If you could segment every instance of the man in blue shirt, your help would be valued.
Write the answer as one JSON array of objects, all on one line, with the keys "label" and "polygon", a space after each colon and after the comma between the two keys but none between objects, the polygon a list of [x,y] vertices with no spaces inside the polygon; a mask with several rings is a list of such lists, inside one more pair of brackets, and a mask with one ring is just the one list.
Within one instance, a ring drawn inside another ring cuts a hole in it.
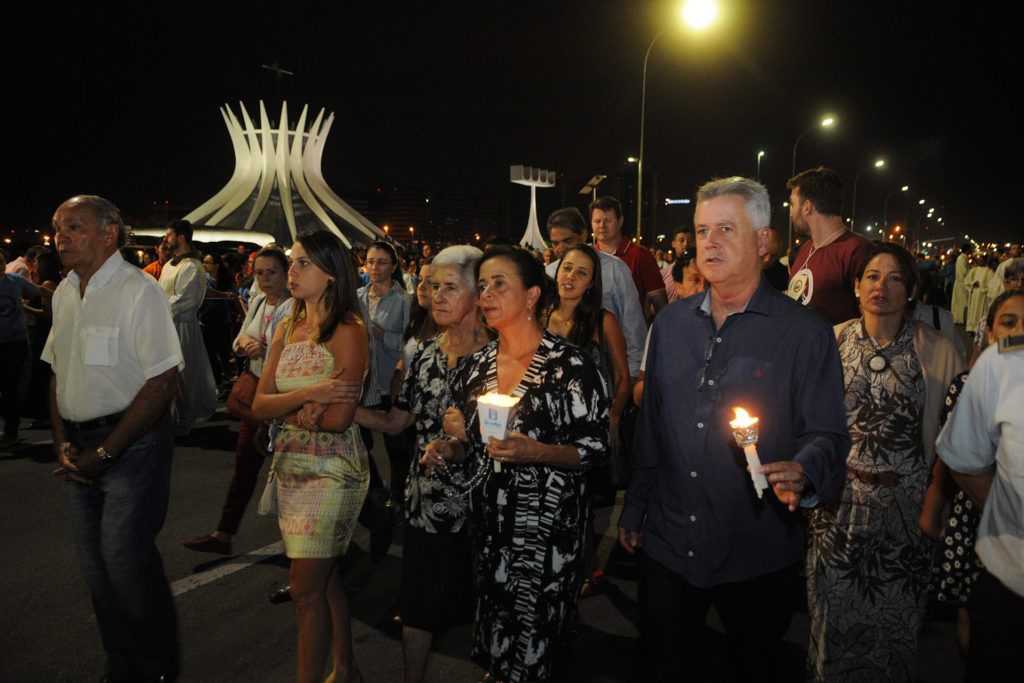
[{"label": "man in blue shirt", "polygon": [[[842,485],[850,442],[843,399],[843,380],[834,333],[824,318],[771,288],[761,276],[760,263],[769,241],[770,205],[765,187],[747,178],[729,178],[709,182],[698,191],[695,215],[697,262],[711,289],[666,307],[655,320],[648,349],[645,391],[634,446],[634,470],[619,523],[621,544],[630,552],[643,548],[639,599],[645,663],[651,680],[683,680],[688,674],[700,676],[707,613],[713,604],[724,624],[730,661],[738,668],[741,680],[782,680],[788,677],[778,666],[778,654],[794,606],[804,548],[802,519],[797,509],[823,503]],[[758,498],[729,425],[738,406],[760,419],[757,450],[772,491]]]}]

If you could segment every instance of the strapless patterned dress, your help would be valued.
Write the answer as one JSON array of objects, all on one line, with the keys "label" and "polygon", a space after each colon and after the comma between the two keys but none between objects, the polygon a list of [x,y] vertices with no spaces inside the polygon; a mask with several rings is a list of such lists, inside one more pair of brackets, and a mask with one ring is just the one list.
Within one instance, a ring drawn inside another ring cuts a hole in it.
[{"label": "strapless patterned dress", "polygon": [[[369,486],[368,454],[354,422],[344,433],[313,432],[287,424],[275,437],[273,468],[277,475],[278,518],[287,556],[291,558],[332,558],[345,553]],[[318,383],[334,371],[334,358],[322,344],[310,341],[286,344],[279,360],[275,377],[278,392],[285,393]]]}]

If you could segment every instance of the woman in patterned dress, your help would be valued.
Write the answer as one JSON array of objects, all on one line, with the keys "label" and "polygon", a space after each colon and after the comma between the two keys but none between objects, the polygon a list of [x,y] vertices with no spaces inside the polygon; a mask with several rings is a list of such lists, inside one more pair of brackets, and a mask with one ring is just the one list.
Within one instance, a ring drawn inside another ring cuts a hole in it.
[{"label": "woman in patterned dress", "polygon": [[[298,632],[298,682],[320,683],[328,647],[333,655],[334,670],[327,680],[336,683],[362,680],[353,660],[348,602],[336,564],[347,547],[370,481],[367,454],[353,419],[355,404],[340,402],[349,398],[348,378],[362,378],[369,367],[368,338],[355,294],[356,280],[348,255],[339,239],[327,231],[301,232],[293,245],[287,285],[295,301],[293,316],[277,327],[252,408],[256,419],[279,419],[286,423],[275,437],[273,469],[277,478],[278,516],[287,556],[292,559],[289,579],[291,595],[295,603]],[[308,404],[327,404],[317,423],[320,431],[310,431],[311,424],[299,419],[299,411]]]},{"label": "woman in patterned dress", "polygon": [[445,477],[430,475],[420,459],[428,444],[444,437],[442,421],[445,410],[452,405],[450,387],[462,359],[491,340],[480,318],[475,285],[475,267],[483,252],[473,246],[461,245],[443,249],[428,267],[433,300],[425,302],[443,334],[418,343],[405,379],[389,412],[357,407],[355,419],[359,425],[392,435],[415,424],[415,451],[405,483],[404,506],[408,523],[404,531],[400,607],[406,683],[422,682],[434,632],[468,618],[473,596],[471,552],[468,521],[469,503],[464,487],[467,477],[464,467],[452,466]]},{"label": "woman in patterned dress", "polygon": [[833,500],[811,513],[807,568],[809,613],[811,620],[807,678],[816,681],[912,681],[919,632],[926,604],[932,545],[919,526],[943,398],[951,380],[965,365],[949,337],[904,316],[919,287],[919,275],[911,255],[899,245],[885,243],[872,248],[855,284],[863,317],[836,326],[844,373],[848,424],[853,442],[848,461],[846,484]]},{"label": "woman in patterned dress", "polygon": [[[480,305],[488,325],[498,333],[498,339],[467,358],[461,365],[451,388],[456,406],[445,415],[445,431],[457,438],[430,443],[421,461],[428,466],[467,459],[473,472],[472,522],[475,541],[478,598],[472,657],[498,681],[551,679],[553,660],[569,634],[580,584],[580,563],[589,504],[584,473],[604,460],[609,440],[608,399],[601,376],[591,356],[541,328],[538,320],[554,299],[553,284],[546,276],[542,265],[525,250],[499,246],[486,252],[477,269]],[[481,442],[476,398],[490,391],[520,397],[507,439]]]}]

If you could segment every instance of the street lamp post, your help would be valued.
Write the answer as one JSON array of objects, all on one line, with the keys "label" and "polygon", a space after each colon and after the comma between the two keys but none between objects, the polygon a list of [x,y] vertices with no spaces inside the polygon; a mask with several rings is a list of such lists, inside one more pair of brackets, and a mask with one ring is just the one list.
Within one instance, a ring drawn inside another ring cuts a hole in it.
[{"label": "street lamp post", "polygon": [[761,160],[765,154],[764,150],[760,150],[757,155],[757,161],[756,180],[760,181],[760,170]]},{"label": "street lamp post", "polygon": [[[884,201],[883,206],[883,227],[886,227],[888,225],[887,218],[887,206],[888,202],[892,195],[896,193],[896,191],[891,191],[893,192],[888,193]],[[909,186],[905,185],[899,189],[899,192],[906,192],[909,190]]]},{"label": "street lamp post", "polygon": [[[832,116],[825,116],[818,125],[809,127],[798,136],[793,147],[791,173],[791,179],[795,174],[797,149],[800,141],[806,134],[819,127],[826,128],[833,126],[835,123],[835,118]],[[787,249],[792,242],[792,217],[790,216],[788,226]]]},{"label": "street lamp post", "polygon": [[[851,228],[856,232],[855,216],[856,204],[857,188],[860,176],[868,168],[866,168],[859,171],[855,177],[851,210]],[[885,166],[885,161],[882,159],[878,159],[873,163],[873,168],[881,168]]]},{"label": "street lamp post", "polygon": [[[637,182],[637,205],[636,209],[637,227],[637,241],[642,243],[642,212],[643,196],[642,191],[645,124],[647,68],[650,54],[657,40],[670,29],[666,28],[657,34],[648,45],[643,61],[642,74],[640,132],[639,152],[637,158],[638,177]],[[683,5],[681,13],[683,22],[693,30],[698,31],[710,26],[717,18],[718,10],[717,3],[713,0],[687,0]]]}]

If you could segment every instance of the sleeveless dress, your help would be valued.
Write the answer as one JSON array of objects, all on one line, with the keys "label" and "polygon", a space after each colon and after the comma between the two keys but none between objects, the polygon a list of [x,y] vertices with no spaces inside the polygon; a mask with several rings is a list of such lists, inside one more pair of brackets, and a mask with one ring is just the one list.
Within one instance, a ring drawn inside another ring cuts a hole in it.
[{"label": "sleeveless dress", "polygon": [[[369,486],[368,455],[354,421],[344,433],[314,432],[286,424],[275,437],[272,469],[277,473],[278,519],[287,557],[292,558],[333,558],[345,553]],[[290,318],[285,346],[280,357],[275,376],[278,392],[284,393],[316,384],[334,371],[334,359],[324,345],[311,341],[289,343],[292,331]]]},{"label": "sleeveless dress", "polygon": [[810,513],[808,531],[811,542],[807,557],[808,614],[811,618],[807,673],[807,681],[913,681],[918,639],[925,613],[933,545],[918,527],[930,470],[925,460],[921,435],[926,390],[921,363],[913,347],[913,327],[907,324],[883,352],[890,365],[880,373],[869,369],[868,359],[875,353],[860,320],[843,329],[838,345],[843,367],[849,430],[852,440],[845,486],[833,499]]}]

